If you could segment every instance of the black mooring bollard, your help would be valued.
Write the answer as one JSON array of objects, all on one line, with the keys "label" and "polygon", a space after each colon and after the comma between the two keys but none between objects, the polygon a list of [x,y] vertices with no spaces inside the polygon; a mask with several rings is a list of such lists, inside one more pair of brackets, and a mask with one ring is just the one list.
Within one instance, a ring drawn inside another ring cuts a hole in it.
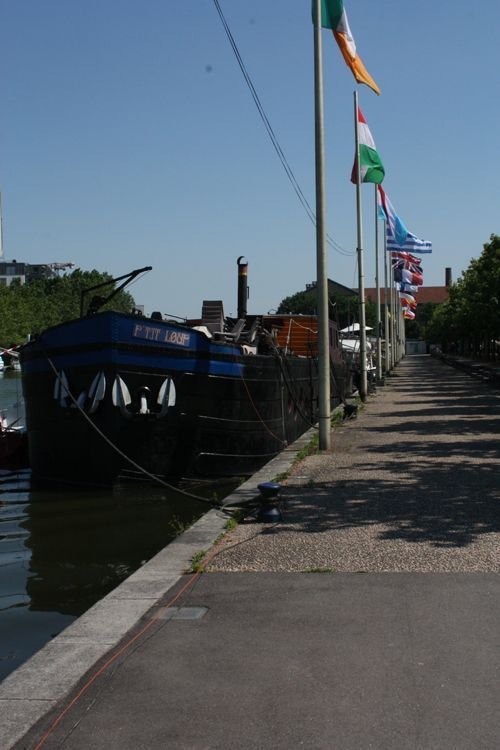
[{"label": "black mooring bollard", "polygon": [[264,482],[257,485],[261,496],[260,498],[261,504],[257,517],[257,521],[264,522],[276,522],[282,519],[281,513],[276,505],[281,489],[281,485],[273,482]]}]

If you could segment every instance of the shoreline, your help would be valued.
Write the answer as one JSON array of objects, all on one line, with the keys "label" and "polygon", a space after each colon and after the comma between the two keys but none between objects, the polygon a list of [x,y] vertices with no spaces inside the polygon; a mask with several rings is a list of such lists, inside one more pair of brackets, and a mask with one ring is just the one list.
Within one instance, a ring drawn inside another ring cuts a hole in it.
[{"label": "shoreline", "polygon": [[223,507],[240,507],[259,496],[257,485],[287,473],[293,465],[299,452],[308,445],[317,430],[311,428],[226,497],[221,509],[211,509],[140,568],[83,614],[3,680],[0,684],[0,709],[4,720],[0,730],[0,747],[5,750],[14,746],[28,731],[63,699],[89,669],[115,646],[185,574],[191,572],[193,557],[202,550],[207,552],[225,531],[230,516],[224,513]]}]

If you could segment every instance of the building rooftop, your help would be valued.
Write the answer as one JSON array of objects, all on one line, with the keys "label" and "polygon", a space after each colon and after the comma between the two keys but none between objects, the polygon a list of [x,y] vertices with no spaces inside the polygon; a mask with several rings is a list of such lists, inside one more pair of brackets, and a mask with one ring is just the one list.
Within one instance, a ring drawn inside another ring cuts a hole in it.
[{"label": "building rooftop", "polygon": [[[447,286],[421,286],[415,296],[416,299],[419,304],[429,303],[440,304],[447,300],[449,291]],[[365,288],[365,297],[376,303],[376,288]],[[381,287],[380,294],[381,304],[385,304],[385,289]]]}]

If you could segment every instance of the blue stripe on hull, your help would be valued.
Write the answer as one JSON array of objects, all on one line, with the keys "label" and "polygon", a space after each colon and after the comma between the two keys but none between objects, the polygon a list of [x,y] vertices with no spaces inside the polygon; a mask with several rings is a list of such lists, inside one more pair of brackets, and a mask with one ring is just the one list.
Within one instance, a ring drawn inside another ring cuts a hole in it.
[{"label": "blue stripe on hull", "polygon": [[240,377],[244,369],[243,363],[230,362],[213,359],[206,360],[200,359],[195,356],[177,357],[175,352],[168,354],[161,354],[153,352],[127,352],[114,349],[107,349],[100,351],[72,352],[48,355],[42,359],[24,361],[23,372],[27,375],[46,373],[52,371],[48,359],[49,355],[56,368],[93,367],[101,367],[111,364],[118,369],[127,367],[148,370],[188,372],[199,374],[214,375],[232,377]]}]

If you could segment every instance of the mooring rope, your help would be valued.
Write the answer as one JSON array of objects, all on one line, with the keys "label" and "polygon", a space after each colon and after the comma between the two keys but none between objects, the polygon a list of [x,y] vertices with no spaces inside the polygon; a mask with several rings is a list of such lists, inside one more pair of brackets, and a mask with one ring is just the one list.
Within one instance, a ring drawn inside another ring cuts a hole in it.
[{"label": "mooring rope", "polygon": [[287,443],[286,441],[278,437],[268,426],[265,422],[257,408],[254,402],[252,397],[248,385],[242,373],[240,376],[250,402],[254,410],[256,415],[263,426],[268,433],[274,438],[284,447],[286,447]]},{"label": "mooring rope", "polygon": [[221,509],[223,506],[223,502],[215,502],[209,499],[189,492],[167,482],[140,465],[127,455],[111,440],[105,434],[84,411],[67,386],[63,381],[57,369],[49,356],[45,354],[46,358],[60,385],[80,413],[96,432],[113,450],[138,471],[162,486],[192,499],[209,504],[213,507]]}]

